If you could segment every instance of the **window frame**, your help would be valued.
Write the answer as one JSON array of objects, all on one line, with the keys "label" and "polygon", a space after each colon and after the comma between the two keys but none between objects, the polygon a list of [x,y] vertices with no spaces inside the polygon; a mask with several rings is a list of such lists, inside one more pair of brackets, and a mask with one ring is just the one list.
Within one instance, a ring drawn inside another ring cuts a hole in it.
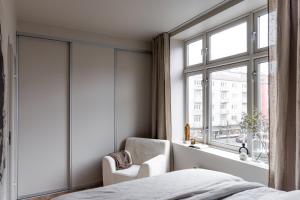
[{"label": "window frame", "polygon": [[[200,35],[192,39],[187,41],[186,43],[185,41],[185,49],[184,47],[185,55],[185,67],[188,67],[201,66],[205,64],[205,51],[204,53],[206,44],[205,36],[204,35]],[[188,60],[189,60],[189,56],[188,45],[195,42],[200,41],[198,40],[202,40],[202,63],[192,64],[194,65],[189,65]]]},{"label": "window frame", "polygon": [[[186,102],[185,111],[186,123],[189,123],[189,104],[188,93],[189,89],[188,82],[188,78],[193,75],[202,74],[203,78],[203,101],[202,105],[203,119],[203,139],[196,141],[219,148],[226,151],[237,152],[238,148],[234,146],[210,141],[212,140],[209,131],[211,130],[210,123],[212,119],[211,113],[209,113],[211,109],[209,99],[210,101],[211,95],[209,90],[211,80],[210,79],[210,73],[221,70],[228,69],[240,66],[247,66],[247,112],[248,112],[257,108],[257,79],[255,76],[258,64],[263,62],[268,61],[268,47],[263,48],[256,50],[257,38],[253,36],[253,32],[257,29],[256,18],[267,12],[266,6],[263,7],[228,21],[228,22],[208,30],[189,40],[185,41],[185,50],[190,41],[195,41],[200,38],[203,40],[203,48],[208,49],[209,47],[209,34],[216,33],[217,31],[221,31],[229,27],[234,26],[247,20],[247,52],[210,61],[208,59],[208,52],[206,50],[202,64],[187,66],[185,61],[185,66],[184,70],[186,87],[185,88]],[[247,145],[251,153],[251,140],[248,135]],[[185,59],[187,59],[187,54],[185,54]]]},{"label": "window frame", "polygon": [[[256,80],[254,82],[254,91],[255,89],[254,96],[254,104],[255,108],[258,108],[258,90],[259,92],[258,87],[259,87],[258,84],[258,74],[257,76],[259,64],[267,62],[269,62],[268,57],[261,57],[263,58],[258,58],[254,60],[254,68],[255,78]],[[270,66],[268,66],[268,69],[270,73]],[[268,77],[268,80],[270,80],[270,77]]]},{"label": "window frame", "polygon": [[[249,25],[251,24],[249,15],[245,15],[247,16],[242,16],[232,21],[230,21],[224,25],[223,25],[212,30],[207,32],[206,37],[207,44],[206,48],[207,50],[206,55],[206,59],[208,64],[230,59],[246,55],[249,55],[250,51],[250,41],[249,37],[251,34],[251,30],[250,32],[251,27]],[[228,56],[219,58],[217,59],[210,60],[210,50],[211,52],[210,43],[210,37],[215,34],[231,28],[239,25],[243,23],[246,22],[247,26],[247,50],[248,51],[244,52]]]},{"label": "window frame", "polygon": [[254,37],[255,42],[254,43],[254,52],[260,52],[268,50],[268,46],[260,48],[258,48],[258,18],[263,15],[268,14],[268,10],[266,8],[262,8],[264,9],[261,9],[253,14],[253,33],[254,33],[256,34],[251,37]]},{"label": "window frame", "polygon": [[[235,151],[238,151],[239,147],[234,146],[226,144],[215,142],[212,141],[211,136],[212,133],[210,132],[212,124],[212,115],[211,110],[212,112],[211,105],[210,99],[207,100],[208,108],[208,117],[207,125],[208,129],[207,134],[207,144],[218,147]],[[207,70],[208,81],[207,88],[208,92],[208,96],[211,97],[210,87],[211,79],[210,77],[211,73],[239,67],[246,66],[247,70],[247,86],[248,84],[248,78],[250,62],[248,61],[244,61],[246,62],[241,62],[227,65],[209,69],[210,70]],[[247,105],[249,100],[250,102],[251,100],[249,95],[247,91]],[[247,108],[247,113],[249,110],[249,108]]]},{"label": "window frame", "polygon": [[[258,86],[259,80],[258,81],[259,76],[256,74],[258,74],[258,70],[259,64],[267,62],[269,63],[269,61],[268,57],[261,57],[263,58],[258,58],[254,60],[254,71],[255,75],[254,80],[255,78],[254,85],[254,106],[258,111],[259,109],[258,100],[259,84]],[[268,83],[270,83],[270,64],[268,64],[269,75],[268,76]],[[263,155],[262,158],[263,159],[268,159],[267,155]],[[268,99],[270,106],[270,95]],[[269,117],[270,115],[270,109],[269,111]],[[269,134],[270,132],[270,127],[269,129]],[[250,149],[251,151],[253,150],[251,149]],[[269,89],[270,91],[270,86]]]},{"label": "window frame", "polygon": [[[185,115],[186,123],[189,123],[190,119],[189,116],[189,96],[190,98],[189,89],[189,77],[202,74],[202,92],[203,90],[202,99],[202,131],[206,130],[205,129],[205,108],[206,107],[205,104],[206,104],[205,99],[205,82],[206,78],[205,77],[205,73],[201,71],[196,72],[187,74],[186,73],[185,83],[186,87],[185,92],[185,102],[186,100],[185,107],[185,111],[186,109]],[[205,134],[203,131],[203,138],[195,138],[198,142],[202,142],[202,144],[205,140]],[[192,129],[190,130],[197,129],[197,128],[190,127]]]}]

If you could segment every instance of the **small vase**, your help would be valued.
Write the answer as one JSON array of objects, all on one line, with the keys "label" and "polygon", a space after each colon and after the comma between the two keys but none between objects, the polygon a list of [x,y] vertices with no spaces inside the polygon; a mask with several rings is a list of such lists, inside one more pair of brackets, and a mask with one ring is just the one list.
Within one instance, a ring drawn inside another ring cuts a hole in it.
[{"label": "small vase", "polygon": [[254,133],[256,134],[253,134],[252,143],[252,160],[256,162],[258,162],[262,154],[263,148],[262,142],[261,138],[258,133]]}]

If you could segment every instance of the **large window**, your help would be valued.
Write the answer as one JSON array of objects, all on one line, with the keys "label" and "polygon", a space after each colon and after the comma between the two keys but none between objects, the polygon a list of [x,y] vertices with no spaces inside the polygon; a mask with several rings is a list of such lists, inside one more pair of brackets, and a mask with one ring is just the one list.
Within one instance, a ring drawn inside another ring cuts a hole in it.
[{"label": "large window", "polygon": [[267,45],[268,47],[268,16],[266,10],[260,10],[256,12],[251,12],[248,16],[244,16],[215,29],[210,30],[201,34],[201,37],[186,42],[187,55],[185,72],[187,79],[187,121],[191,127],[191,137],[201,142],[223,148],[237,151],[244,142],[249,148],[251,144],[251,139],[248,134],[240,129],[240,123],[243,115],[248,112],[257,111],[261,113],[265,120],[264,131],[263,129],[264,155],[260,157],[263,161],[267,161],[268,147],[269,119],[269,71]]}]

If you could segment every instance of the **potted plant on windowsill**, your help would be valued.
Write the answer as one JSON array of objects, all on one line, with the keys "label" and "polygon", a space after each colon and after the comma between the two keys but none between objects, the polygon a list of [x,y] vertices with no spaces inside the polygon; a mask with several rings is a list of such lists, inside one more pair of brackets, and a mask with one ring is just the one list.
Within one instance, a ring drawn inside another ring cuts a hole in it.
[{"label": "potted plant on windowsill", "polygon": [[251,154],[252,160],[258,162],[263,152],[266,147],[263,146],[265,145],[262,140],[262,136],[265,130],[265,120],[262,114],[258,112],[254,109],[253,111],[247,114],[248,113],[243,113],[242,118],[240,125],[242,132],[246,132],[248,136],[250,136],[252,140],[250,141],[251,143]]}]

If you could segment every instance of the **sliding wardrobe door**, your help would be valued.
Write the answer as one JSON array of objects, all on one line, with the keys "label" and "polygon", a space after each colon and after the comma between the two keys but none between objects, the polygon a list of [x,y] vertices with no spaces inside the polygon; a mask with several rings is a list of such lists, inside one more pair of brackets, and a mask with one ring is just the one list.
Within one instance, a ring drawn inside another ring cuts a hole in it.
[{"label": "sliding wardrobe door", "polygon": [[151,137],[151,84],[152,64],[151,60],[152,58],[150,54],[136,52],[122,51],[117,51],[116,66],[116,116],[115,120],[116,126],[116,147],[119,149],[124,147],[124,142],[126,138],[131,136],[144,137]]},{"label": "sliding wardrobe door", "polygon": [[50,40],[40,39],[25,37],[19,37],[19,119],[18,162],[18,194],[19,198],[37,194],[67,189],[68,188],[69,148],[69,118],[68,116],[69,110],[69,48],[68,43]]},{"label": "sliding wardrobe door", "polygon": [[74,43],[72,46],[72,82],[71,88],[72,98],[72,116],[71,120],[72,126],[72,138],[71,142],[72,148],[72,189],[96,185],[102,182],[102,176],[101,161],[104,156],[114,151],[114,50],[111,48],[104,48],[99,46],[80,43]]}]

